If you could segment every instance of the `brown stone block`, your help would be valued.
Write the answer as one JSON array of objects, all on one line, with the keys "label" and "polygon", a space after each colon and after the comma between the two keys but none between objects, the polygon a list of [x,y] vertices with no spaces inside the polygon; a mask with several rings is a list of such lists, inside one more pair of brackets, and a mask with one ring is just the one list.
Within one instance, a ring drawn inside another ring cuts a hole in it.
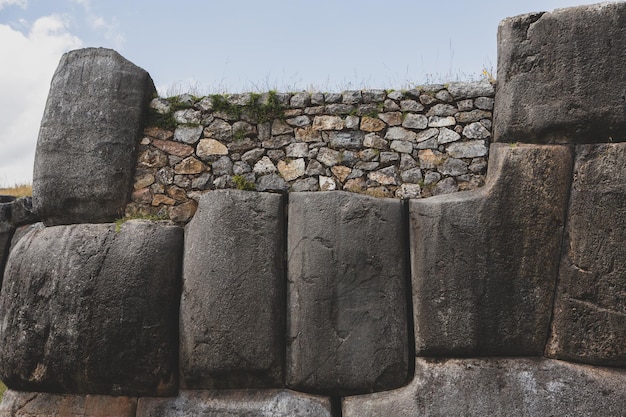
[{"label": "brown stone block", "polygon": [[137,398],[94,395],[64,395],[7,390],[4,394],[0,406],[0,417],[135,417],[137,406]]}]

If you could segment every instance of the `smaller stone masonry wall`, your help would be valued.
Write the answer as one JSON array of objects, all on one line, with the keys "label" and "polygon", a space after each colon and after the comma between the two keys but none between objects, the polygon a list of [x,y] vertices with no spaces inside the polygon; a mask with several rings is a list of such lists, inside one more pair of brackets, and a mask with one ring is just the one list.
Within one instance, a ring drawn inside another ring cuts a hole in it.
[{"label": "smaller stone masonry wall", "polygon": [[197,99],[187,94],[169,99],[155,98],[150,105],[156,116],[144,131],[139,150],[132,202],[127,209],[127,214],[158,213],[177,221],[187,222],[196,210],[198,196],[207,189],[241,188],[275,192],[343,190],[382,197],[415,198],[473,189],[483,185],[487,166],[488,147],[491,136],[494,87],[487,81],[476,83],[459,83],[425,86],[406,91],[367,90],[338,93],[290,93],[238,94]]}]

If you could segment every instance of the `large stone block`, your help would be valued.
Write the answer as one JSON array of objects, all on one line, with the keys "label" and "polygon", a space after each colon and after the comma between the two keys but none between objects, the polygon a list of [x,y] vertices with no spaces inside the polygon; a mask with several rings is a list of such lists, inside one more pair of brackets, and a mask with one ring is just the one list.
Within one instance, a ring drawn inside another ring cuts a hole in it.
[{"label": "large stone block", "polygon": [[410,201],[411,255],[416,353],[423,356],[448,356],[521,355],[537,356],[543,353],[548,332],[559,262],[560,250],[573,156],[570,147],[555,145],[524,145],[492,144],[487,185],[479,190]]},{"label": "large stone block", "polygon": [[137,398],[91,395],[64,395],[28,392],[21,392],[9,390],[4,393],[0,407],[0,417],[68,417],[72,416],[91,417],[135,417],[137,406]]},{"label": "large stone block", "polygon": [[626,366],[626,142],[617,144],[581,145],[576,148],[576,156],[566,229],[550,341],[546,351],[550,357],[601,365]]},{"label": "large stone block", "polygon": [[169,396],[177,392],[177,335],[183,236],[183,229],[166,223],[134,220],[127,222],[117,232],[115,224],[90,224],[52,227],[32,230],[18,241],[10,255],[0,298],[0,341],[0,378],[10,389],[59,393]]},{"label": "large stone block", "polygon": [[33,213],[32,202],[32,197],[21,197],[12,202],[11,219],[11,223],[16,227],[18,227],[38,222],[40,219]]},{"label": "large stone block", "polygon": [[4,267],[9,254],[12,239],[15,229],[11,221],[12,208],[13,204],[12,202],[1,203],[0,201],[0,283],[2,282]]},{"label": "large stone block", "polygon": [[626,371],[601,368],[543,359],[459,359],[439,360],[418,358],[416,362],[415,377],[410,385],[394,391],[344,398],[343,403],[343,417],[368,417],[391,416],[398,417],[497,416],[622,416],[626,407]]},{"label": "large stone block", "polygon": [[313,396],[286,390],[225,390],[221,391],[181,391],[176,398],[140,398],[138,404],[137,417],[193,417],[200,416],[223,417],[332,417],[330,402],[328,398]]},{"label": "large stone block", "polygon": [[259,388],[280,387],[284,385],[283,368],[285,347],[285,294],[286,280],[284,266],[284,209],[281,195],[233,190],[211,191],[201,197],[197,213],[186,227],[180,341],[181,384],[189,389],[234,388]]},{"label": "large stone block", "polygon": [[496,142],[577,143],[626,141],[626,53],[626,2],[616,2],[562,9],[549,13],[534,13],[506,19],[500,23],[498,31],[498,74],[494,119],[494,138]]},{"label": "large stone block", "polygon": [[148,73],[125,59],[113,50],[98,48],[87,48],[66,53],[62,58],[52,80],[48,99],[41,124],[34,165],[33,194],[34,210],[47,225],[109,222],[122,215],[130,196],[135,162],[135,152],[149,103],[155,91],[152,81]]},{"label": "large stone block", "polygon": [[409,377],[409,347],[407,317],[407,269],[405,253],[406,227],[400,200],[374,198],[356,194],[336,191],[337,192],[290,193],[288,236],[288,314],[287,383],[290,388],[310,392],[338,395],[391,389],[403,385]]}]

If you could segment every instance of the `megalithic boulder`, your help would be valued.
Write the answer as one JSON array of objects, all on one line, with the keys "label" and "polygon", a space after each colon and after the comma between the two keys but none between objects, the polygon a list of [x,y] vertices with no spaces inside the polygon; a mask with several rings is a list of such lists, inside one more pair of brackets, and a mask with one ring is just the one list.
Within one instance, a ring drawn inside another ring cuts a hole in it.
[{"label": "megalithic boulder", "polygon": [[82,394],[167,396],[176,394],[178,387],[177,359],[178,353],[178,312],[182,263],[183,229],[168,223],[133,220],[123,224],[118,231],[115,224],[86,224],[57,226],[40,229],[34,228],[17,242],[10,254],[0,299],[0,341],[0,378],[9,388],[20,391]]},{"label": "megalithic boulder", "polygon": [[100,48],[87,48],[66,53],[62,58],[52,80],[49,94],[40,129],[35,158],[33,185],[33,211],[48,225],[109,222],[122,215],[131,193],[135,161],[135,151],[149,102],[156,90],[148,73],[130,62],[113,50]]},{"label": "megalithic boulder", "polygon": [[626,143],[611,144],[590,144],[577,146],[573,180],[555,304],[550,341],[545,352],[549,357],[598,365],[626,367]]},{"label": "megalithic boulder", "polygon": [[343,398],[343,417],[377,417],[382,416],[405,417],[452,416],[622,416],[626,407],[626,374],[624,370],[608,369],[538,358],[504,358],[434,359],[416,358],[415,379],[407,386],[396,390],[360,396]]},{"label": "megalithic boulder", "polygon": [[216,190],[201,196],[198,211],[186,228],[180,324],[181,387],[191,389],[233,389],[282,387],[283,381],[285,307],[284,236],[282,195],[235,190]]},{"label": "megalithic boulder", "polygon": [[524,145],[492,144],[487,184],[482,190],[411,200],[410,204],[411,236],[411,255],[416,351],[419,356],[459,357],[476,356],[537,356],[543,354],[552,312],[552,301],[556,283],[573,156],[571,147],[558,145]]},{"label": "megalithic boulder", "polygon": [[406,223],[401,201],[394,199],[385,199],[338,191],[291,193],[289,204],[288,245],[288,299],[286,380],[288,387],[302,391],[336,396],[392,389],[403,385],[410,376],[411,364],[407,306]]},{"label": "megalithic boulder", "polygon": [[7,390],[4,394],[0,406],[0,417],[31,416],[63,417],[70,416],[109,417],[136,417],[137,398],[131,397],[95,395],[67,395]]},{"label": "megalithic boulder", "polygon": [[136,417],[168,417],[172,416],[187,417],[201,416],[232,417],[240,416],[253,417],[330,417],[334,416],[330,399],[325,397],[315,396],[283,389],[245,390],[181,390],[178,396],[173,398],[140,398],[138,401]]},{"label": "megalithic boulder", "polygon": [[626,141],[626,29],[626,2],[616,2],[561,9],[548,13],[534,13],[504,19],[498,27],[498,77],[494,115],[494,138],[495,142],[576,143]]}]

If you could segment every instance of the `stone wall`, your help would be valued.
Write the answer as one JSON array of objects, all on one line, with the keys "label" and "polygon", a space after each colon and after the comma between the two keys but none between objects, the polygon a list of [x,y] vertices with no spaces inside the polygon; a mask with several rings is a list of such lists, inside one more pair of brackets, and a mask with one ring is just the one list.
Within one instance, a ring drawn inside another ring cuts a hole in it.
[{"label": "stone wall", "polygon": [[[621,416],[626,408],[626,313],[624,309],[626,281],[626,135],[621,129],[623,107],[608,105],[615,97],[590,91],[588,77],[598,46],[622,60],[626,39],[626,2],[521,16],[503,21],[499,28],[500,74],[495,98],[494,137],[483,188],[413,199],[403,193],[413,185],[425,197],[423,183],[407,181],[406,172],[420,173],[422,180],[452,164],[469,169],[473,161],[455,156],[455,148],[485,151],[486,139],[472,138],[474,130],[488,134],[488,119],[462,122],[462,114],[483,114],[483,104],[489,84],[460,85],[402,93],[423,111],[402,111],[402,100],[386,92],[345,92],[323,108],[352,108],[347,114],[305,114],[315,99],[309,94],[250,96],[151,102],[160,113],[147,111],[153,86],[146,73],[110,50],[86,49],[66,54],[55,77],[76,82],[53,81],[38,148],[32,210],[28,199],[0,201],[0,266],[4,264],[0,306],[0,378],[10,387],[0,405],[0,416],[213,416],[306,417],[580,415]],[[37,166],[63,162],[59,147],[79,133],[85,158],[69,155],[78,171],[102,170],[115,193],[102,188],[78,191],[78,176],[67,179]],[[552,60],[560,63],[576,83],[547,100],[542,85],[569,80],[553,80]],[[173,220],[132,219],[115,225],[121,196],[126,196],[127,212],[161,211]],[[534,117],[533,106],[558,113],[583,100],[589,109],[576,109],[586,127],[607,124],[594,135],[571,113],[552,118]],[[91,90],[105,103],[95,121],[88,113],[80,127],[81,98],[92,106]],[[626,92],[626,64],[614,67],[611,88]],[[117,176],[109,170],[123,148],[132,154]],[[365,114],[367,96],[379,94],[383,112]],[[131,103],[137,103],[126,125],[108,122]],[[434,168],[421,168],[423,152],[441,152]],[[355,170],[365,184],[356,193],[345,190]],[[119,75],[84,80],[67,74],[98,74],[99,70]],[[589,21],[607,32],[588,39]],[[427,126],[454,119],[462,128]],[[110,86],[129,85],[134,99]],[[523,123],[512,120],[511,106],[518,106]],[[145,117],[159,123],[140,134]],[[306,174],[315,160],[321,170],[317,177]],[[398,126],[385,120],[384,114],[399,114]],[[483,175],[479,172],[447,177],[458,186],[463,175]],[[60,99],[77,105],[57,112]],[[419,98],[441,100],[427,109]],[[320,192],[297,191],[303,183]],[[360,94],[361,103],[342,103]],[[427,114],[436,108],[454,115]],[[128,175],[137,167],[134,188]],[[304,141],[304,132],[322,140]],[[377,160],[363,160],[378,149]],[[545,43],[560,42],[556,52]],[[337,155],[336,163],[319,155]],[[461,101],[445,104],[448,95]],[[100,132],[115,136],[112,143]],[[257,191],[212,188],[249,188]]]},{"label": "stone wall", "polygon": [[195,210],[198,197],[207,190],[233,188],[278,192],[345,190],[379,197],[416,198],[474,189],[484,184],[491,133],[494,87],[487,81],[474,83],[453,83],[445,85],[428,85],[406,91],[367,90],[338,93],[292,93],[238,94],[197,98],[190,95],[154,99],[151,104],[153,115],[140,143],[132,202],[127,209],[127,214],[146,213],[161,214],[179,222],[187,222]]}]

